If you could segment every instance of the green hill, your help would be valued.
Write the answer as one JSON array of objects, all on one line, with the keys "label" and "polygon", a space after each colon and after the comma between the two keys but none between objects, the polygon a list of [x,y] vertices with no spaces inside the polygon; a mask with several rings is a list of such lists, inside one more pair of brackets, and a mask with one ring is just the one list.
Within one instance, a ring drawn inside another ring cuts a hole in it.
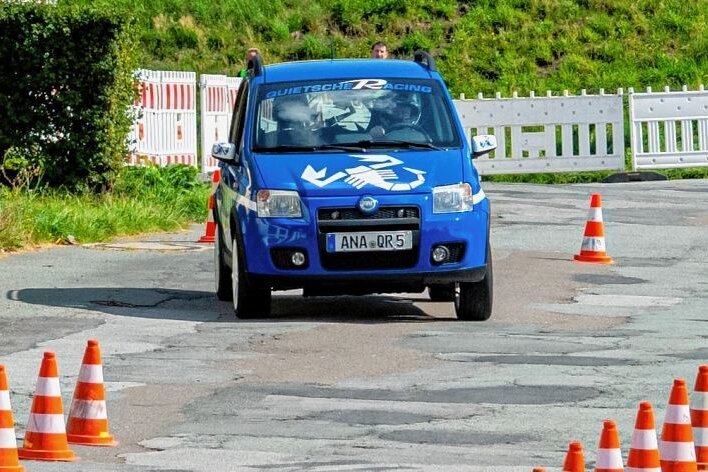
[{"label": "green hill", "polygon": [[708,81],[708,0],[482,0],[478,1],[420,0],[220,0],[59,0],[59,4],[83,4],[118,10],[136,17],[141,47],[141,65],[146,68],[234,74],[242,67],[245,50],[250,46],[260,47],[266,62],[332,57],[367,57],[372,42],[384,40],[395,56],[408,58],[416,48],[432,51],[454,94],[492,93],[500,90],[503,94],[569,90],[574,93],[584,88],[593,93],[602,88],[612,92],[619,87],[679,87],[684,84],[692,88]]}]

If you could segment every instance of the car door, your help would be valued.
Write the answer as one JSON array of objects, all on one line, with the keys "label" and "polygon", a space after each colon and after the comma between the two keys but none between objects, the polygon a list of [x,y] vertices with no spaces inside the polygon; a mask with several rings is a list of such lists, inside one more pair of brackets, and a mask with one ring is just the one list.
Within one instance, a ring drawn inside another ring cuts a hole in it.
[{"label": "car door", "polygon": [[221,164],[221,174],[220,191],[217,200],[217,204],[219,215],[219,221],[223,228],[223,237],[230,242],[225,244],[225,248],[229,249],[234,229],[230,225],[231,220],[230,216],[236,211],[236,207],[240,201],[248,200],[250,196],[245,193],[249,186],[248,163],[244,151],[244,126],[247,121],[246,116],[248,105],[249,85],[248,81],[243,81],[236,99],[229,135],[229,142],[235,145],[237,152],[234,162]]}]

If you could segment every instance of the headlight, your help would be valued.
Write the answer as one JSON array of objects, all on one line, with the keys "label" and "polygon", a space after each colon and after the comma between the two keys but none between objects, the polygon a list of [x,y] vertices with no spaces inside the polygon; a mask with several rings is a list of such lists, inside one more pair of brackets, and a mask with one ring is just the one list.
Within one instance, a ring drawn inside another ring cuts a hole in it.
[{"label": "headlight", "polygon": [[433,213],[447,213],[471,211],[473,208],[473,195],[471,186],[467,183],[457,184],[437,187],[433,188]]},{"label": "headlight", "polygon": [[297,191],[273,190],[265,190],[258,190],[257,197],[257,212],[259,217],[272,217],[298,218],[302,216],[300,199]]}]

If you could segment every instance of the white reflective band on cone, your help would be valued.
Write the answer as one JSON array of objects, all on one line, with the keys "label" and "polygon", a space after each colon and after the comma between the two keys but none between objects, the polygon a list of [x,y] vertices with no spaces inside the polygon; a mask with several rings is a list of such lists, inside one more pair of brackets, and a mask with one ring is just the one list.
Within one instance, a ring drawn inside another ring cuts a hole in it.
[{"label": "white reflective band on cone", "polygon": [[694,444],[697,446],[704,446],[702,447],[708,446],[708,427],[693,427]]},{"label": "white reflective band on cone", "polygon": [[702,392],[694,391],[691,395],[690,408],[693,410],[708,410],[708,392]]},{"label": "white reflective band on cone", "polygon": [[616,449],[598,449],[596,465],[596,468],[611,469],[623,469],[623,463],[620,450]]},{"label": "white reflective band on cone", "polygon": [[660,456],[661,460],[679,462],[696,462],[695,450],[693,442],[675,442],[661,441],[659,451],[660,449]]},{"label": "white reflective band on cone", "polygon": [[106,403],[102,400],[85,400],[75,399],[72,403],[69,417],[73,417],[87,419],[107,419]]},{"label": "white reflective band on cone", "polygon": [[32,413],[29,418],[26,430],[31,432],[48,433],[65,433],[64,414],[38,414]]},{"label": "white reflective band on cone", "polygon": [[602,222],[603,221],[602,214],[602,209],[600,208],[593,208],[591,207],[589,211],[587,220],[590,221],[598,222]]},{"label": "white reflective band on cone", "polygon": [[0,449],[6,449],[17,448],[17,444],[16,439],[14,428],[0,428]]},{"label": "white reflective band on cone", "polygon": [[8,391],[4,390],[5,391],[0,391],[0,411],[4,411],[11,410],[11,407],[9,393]]},{"label": "white reflective band on cone", "polygon": [[677,424],[691,424],[689,405],[673,405],[669,404],[666,411],[664,423]]},{"label": "white reflective band on cone", "polygon": [[[78,377],[78,381],[86,383],[103,383],[103,374],[102,365],[88,364],[83,364],[81,367],[80,372]],[[211,215],[211,212],[208,213]]]},{"label": "white reflective band on cone", "polygon": [[626,469],[625,467],[625,472],[661,472],[661,468],[660,467],[654,468],[641,468],[627,467]]},{"label": "white reflective band on cone", "polygon": [[36,395],[44,396],[57,397],[61,396],[59,379],[56,377],[39,377],[37,381],[36,391]]},{"label": "white reflective band on cone", "polygon": [[658,446],[656,432],[653,430],[635,430],[632,437],[631,447],[632,449],[651,450],[658,449]]},{"label": "white reflective band on cone", "polygon": [[587,251],[604,252],[606,251],[605,246],[605,242],[604,237],[584,237],[581,246],[581,250]]}]

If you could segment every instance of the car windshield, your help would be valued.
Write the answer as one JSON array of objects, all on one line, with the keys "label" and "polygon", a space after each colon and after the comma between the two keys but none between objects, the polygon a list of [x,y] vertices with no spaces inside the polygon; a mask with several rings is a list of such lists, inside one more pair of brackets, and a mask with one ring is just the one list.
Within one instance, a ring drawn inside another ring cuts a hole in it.
[{"label": "car windshield", "polygon": [[436,81],[404,79],[344,79],[346,80],[279,83],[259,86],[256,114],[257,123],[253,149],[258,152],[318,152],[359,152],[372,148],[430,149],[460,147],[460,141],[444,90]]}]

